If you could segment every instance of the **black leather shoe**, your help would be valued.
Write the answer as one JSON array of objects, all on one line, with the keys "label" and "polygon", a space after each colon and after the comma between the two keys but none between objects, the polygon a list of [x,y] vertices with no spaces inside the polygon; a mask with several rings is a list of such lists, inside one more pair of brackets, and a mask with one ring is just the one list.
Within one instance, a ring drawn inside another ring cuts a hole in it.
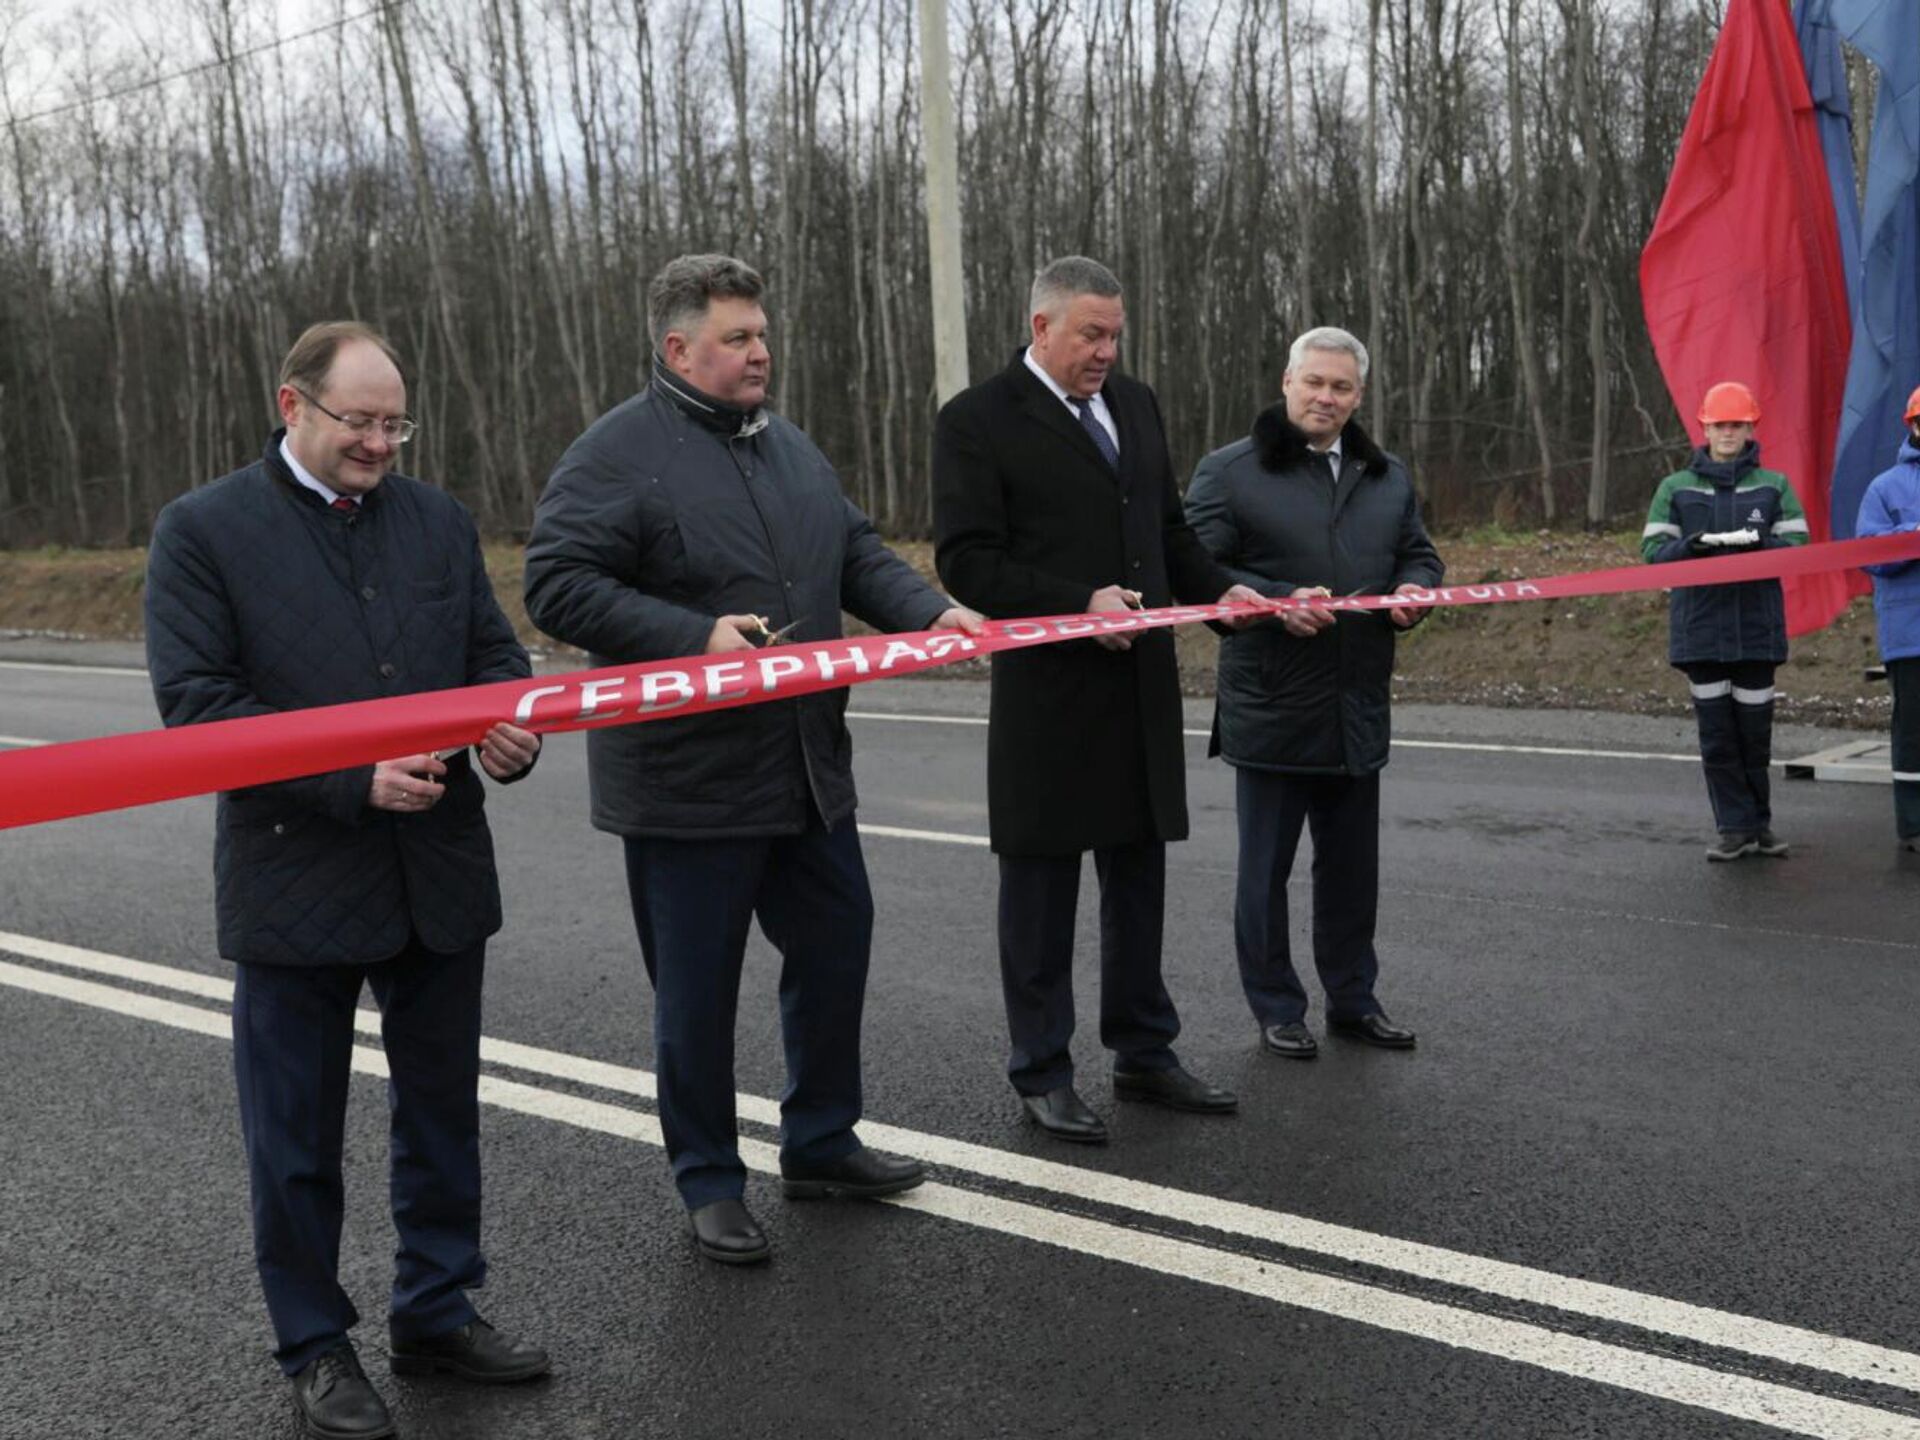
[{"label": "black leather shoe", "polygon": [[497,1384],[521,1382],[546,1374],[550,1367],[549,1357],[541,1347],[504,1336],[479,1317],[440,1335],[403,1341],[394,1337],[390,1344],[390,1366],[395,1375],[449,1374],[476,1383]]},{"label": "black leather shoe", "polygon": [[1116,1099],[1149,1102],[1184,1112],[1219,1114],[1231,1113],[1237,1110],[1237,1097],[1231,1092],[1198,1079],[1177,1065],[1170,1068],[1140,1071],[1116,1069],[1112,1075]]},{"label": "black leather shoe", "polygon": [[1384,1013],[1378,1012],[1362,1016],[1345,1018],[1328,1016],[1328,1025],[1330,1032],[1384,1048],[1405,1049],[1415,1048],[1416,1040],[1415,1032],[1393,1024]]},{"label": "black leather shoe", "polygon": [[692,1209],[689,1213],[690,1226],[700,1253],[710,1259],[726,1264],[750,1264],[766,1260],[771,1252],[770,1242],[739,1198],[726,1198]]},{"label": "black leather shoe", "polygon": [[1059,1139],[1075,1143],[1098,1144],[1107,1142],[1108,1133],[1104,1122],[1085,1103],[1069,1084],[1040,1095],[1021,1095],[1024,1112],[1047,1133]]},{"label": "black leather shoe", "polygon": [[1264,1026],[1262,1030],[1262,1044],[1267,1051],[1290,1058],[1313,1059],[1318,1053],[1317,1040],[1302,1021]]},{"label": "black leather shoe", "polygon": [[301,1434],[320,1440],[384,1440],[397,1434],[385,1402],[367,1379],[350,1344],[344,1342],[324,1353],[291,1378],[296,1419]]},{"label": "black leather shoe", "polygon": [[847,1154],[827,1161],[803,1162],[781,1157],[782,1191],[788,1199],[809,1199],[835,1197],[874,1198],[899,1193],[920,1185],[926,1177],[925,1167],[916,1160],[886,1158],[863,1146]]}]

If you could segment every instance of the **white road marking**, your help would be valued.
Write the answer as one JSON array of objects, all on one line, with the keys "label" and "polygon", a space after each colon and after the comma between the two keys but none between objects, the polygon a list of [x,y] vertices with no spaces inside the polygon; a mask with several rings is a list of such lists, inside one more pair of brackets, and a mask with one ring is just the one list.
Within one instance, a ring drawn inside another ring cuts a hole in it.
[{"label": "white road marking", "polygon": [[[1697,764],[1700,758],[1697,753],[1628,751],[1512,744],[1409,739],[1396,736],[1390,742],[1393,747],[1402,748],[1505,754],[1525,754],[1560,757],[1679,762]],[[984,726],[989,722],[982,717],[849,711],[846,716],[851,719],[968,726]],[[1211,730],[1185,729],[1181,733],[1188,738],[1210,739]],[[1785,760],[1774,760],[1774,766],[1785,766]]]},{"label": "white road marking", "polygon": [[107,675],[111,676],[147,678],[149,673],[143,668],[60,664],[56,663],[0,660],[0,669],[66,674]]},{"label": "white road marking", "polygon": [[989,837],[964,833],[924,830],[873,824],[861,822],[858,827],[861,835],[916,840],[984,848],[990,845]]},{"label": "white road marking", "polygon": [[[878,1149],[1053,1195],[1115,1208],[1605,1321],[1769,1360],[1920,1393],[1920,1355],[1282,1212],[866,1120],[861,1136]],[[0,932],[0,950],[72,969],[221,1001],[231,1001],[231,981],[28,936]],[[643,1070],[483,1036],[482,1055],[487,1062],[649,1100],[655,1097],[655,1076]],[[0,963],[0,982],[62,995],[47,982],[81,987],[83,1003],[104,1003],[99,994],[135,1001],[151,998]],[[779,1124],[779,1104],[768,1098],[743,1093],[736,1098],[741,1118],[770,1127]],[[378,1034],[378,1013],[363,1009],[356,1017],[360,1031]],[[152,1004],[204,1018],[213,1012],[155,999]],[[217,1016],[212,1033],[225,1034],[225,1016]],[[126,1010],[169,1023],[164,1015]]]},{"label": "white road marking", "polygon": [[[1920,1418],[1620,1346],[1212,1247],[935,1182],[894,1199],[899,1208],[1469,1351],[1822,1440],[1920,1440]],[[229,1017],[214,1011],[0,961],[0,983],[207,1036],[229,1039]],[[629,1108],[483,1075],[478,1096],[487,1105],[655,1147],[664,1143],[656,1116]],[[765,1142],[743,1138],[740,1156],[751,1169],[778,1174],[777,1151]],[[381,1079],[389,1072],[382,1052],[356,1045],[351,1058],[354,1071]]]},{"label": "white road marking", "polygon": [[[1904,942],[1879,938],[1794,931],[1782,928],[1524,901],[1509,897],[1400,888],[1393,893],[1401,897],[1436,900],[1456,905],[1469,904],[1596,919],[1721,932],[1732,935],[1767,936],[1813,943],[1841,944],[1908,951],[1920,950],[1920,942]],[[861,835],[984,848],[990,847],[989,837],[967,834],[860,823]],[[1293,888],[1304,888],[1311,882],[1302,874],[1288,881]],[[1202,866],[1212,874],[1233,875],[1233,870]]]}]

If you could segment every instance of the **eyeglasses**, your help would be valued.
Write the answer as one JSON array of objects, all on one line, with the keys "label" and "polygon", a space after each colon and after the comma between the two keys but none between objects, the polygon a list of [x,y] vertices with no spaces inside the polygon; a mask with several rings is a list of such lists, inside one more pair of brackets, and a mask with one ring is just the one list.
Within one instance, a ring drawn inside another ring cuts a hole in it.
[{"label": "eyeglasses", "polygon": [[401,445],[407,443],[417,430],[417,423],[410,417],[394,417],[380,418],[356,413],[340,414],[331,410],[306,391],[295,386],[296,391],[323,413],[341,424],[357,436],[365,436],[377,426],[383,436],[390,444]]}]

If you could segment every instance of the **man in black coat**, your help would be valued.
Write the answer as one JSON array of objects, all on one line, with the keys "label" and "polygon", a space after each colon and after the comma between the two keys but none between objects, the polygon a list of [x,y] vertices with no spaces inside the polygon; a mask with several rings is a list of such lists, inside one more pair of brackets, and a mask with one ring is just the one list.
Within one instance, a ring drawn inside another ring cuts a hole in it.
[{"label": "man in black coat", "polygon": [[[989,742],[990,831],[1000,863],[999,948],[1012,1051],[1008,1073],[1029,1117],[1060,1139],[1099,1143],[1107,1129],[1072,1086],[1072,947],[1082,854],[1092,850],[1101,894],[1102,1043],[1115,1053],[1114,1094],[1197,1112],[1230,1113],[1236,1097],[1185,1072],[1171,1048],[1180,1024],[1160,976],[1166,843],[1187,836],[1182,710],[1172,635],[1156,630],[994,655]],[[996,619],[1256,598],[1209,558],[1182,518],[1157,403],[1150,388],[1113,373],[1125,313],[1119,283],[1102,264],[1069,256],[1042,269],[1030,294],[1032,340],[1002,373],[956,396],[939,412],[933,443],[938,573],[955,596]]]},{"label": "man in black coat", "polygon": [[[1312,1058],[1318,1045],[1305,1023],[1306,995],[1289,957],[1286,887],[1303,823],[1313,834],[1313,946],[1332,1031],[1390,1049],[1414,1046],[1414,1032],[1392,1024],[1375,998],[1379,772],[1387,764],[1395,635],[1426,616],[1424,607],[1398,607],[1385,611],[1300,610],[1226,638],[1221,646],[1212,750],[1235,768],[1239,847],[1235,934],[1242,981],[1268,1050],[1287,1057]],[[1324,326],[1296,339],[1282,383],[1283,402],[1259,414],[1249,437],[1208,455],[1197,469],[1186,499],[1188,519],[1209,551],[1236,579],[1274,598],[1402,593],[1437,586],[1445,570],[1425,531],[1409,476],[1400,460],[1378,449],[1351,418],[1363,398],[1368,362],[1364,346],[1346,331]]]},{"label": "man in black coat", "polygon": [[[921,1183],[922,1166],[868,1152],[854,1133],[861,1111],[860,1028],[874,911],[858,835],[844,688],[781,701],[589,732],[592,824],[621,837],[642,957],[653,985],[660,1116],[670,1160],[700,1253],[727,1264],[765,1260],[769,1242],[744,1205],[734,1099],[733,1037],[744,946],[753,920],[783,956],[780,1003],[790,1085],[782,1096],[781,1169],[787,1196],[888,1195]],[[538,503],[524,571],[528,611],[546,633],[590,651],[597,666],[707,653],[745,652],[779,634],[812,641],[839,637],[842,607],[881,630],[980,629],[980,618],[939,594],[887,548],[844,494],[829,462],[800,429],[764,407],[771,374],[760,276],[733,257],[697,254],[670,261],[649,287],[649,323],[656,351],[650,385],[600,418],[565,452]]]},{"label": "man in black coat", "polygon": [[[359,1316],[336,1277],[344,1206],[341,1153],[358,995],[365,984],[377,1000],[391,1081],[391,1209],[399,1244],[389,1317],[394,1373],[444,1371],[484,1383],[528,1379],[548,1369],[544,1351],[503,1337],[480,1320],[465,1292],[483,1283],[478,1118],[479,1037],[485,940],[502,924],[498,881],[475,763],[497,782],[520,779],[538,756],[538,736],[501,723],[469,754],[413,755],[219,795],[215,850],[219,950],[238,965],[232,1014],[241,1120],[249,1164],[256,1258],[285,1371],[305,1433],[360,1440],[393,1434],[392,1420],[346,1338]],[[169,727],[527,677],[528,659],[492,595],[471,517],[444,492],[389,470],[413,428],[397,358],[380,335],[356,323],[314,325],[290,349],[277,399],[283,422],[259,461],[167,505],[150,546],[145,603],[149,670],[162,717]]]}]

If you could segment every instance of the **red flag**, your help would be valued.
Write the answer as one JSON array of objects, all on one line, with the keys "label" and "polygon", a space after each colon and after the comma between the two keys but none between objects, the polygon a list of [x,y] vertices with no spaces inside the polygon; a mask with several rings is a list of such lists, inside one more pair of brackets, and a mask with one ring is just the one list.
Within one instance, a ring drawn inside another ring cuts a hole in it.
[{"label": "red flag", "polygon": [[[1829,487],[1849,359],[1850,325],[1838,230],[1816,116],[1788,7],[1779,0],[1729,0],[1724,24],[1694,102],[1655,225],[1641,255],[1640,280],[1646,323],[1673,401],[1697,445],[1703,436],[1695,416],[1706,389],[1721,380],[1741,380],[1755,392],[1763,416],[1757,429],[1765,465],[1786,474],[1804,506],[1814,541],[1829,539]],[[1828,624],[1867,583],[1859,575],[1840,572],[1785,581],[1789,633],[1801,634]]]}]

